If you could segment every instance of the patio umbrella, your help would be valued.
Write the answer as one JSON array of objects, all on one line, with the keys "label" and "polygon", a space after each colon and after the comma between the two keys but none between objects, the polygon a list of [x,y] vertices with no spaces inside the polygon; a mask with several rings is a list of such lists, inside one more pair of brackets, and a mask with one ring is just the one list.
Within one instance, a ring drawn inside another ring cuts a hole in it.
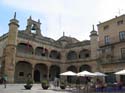
[{"label": "patio umbrella", "polygon": [[62,73],[59,75],[68,76],[76,76],[77,74],[76,73],[71,71],[67,71],[67,72]]},{"label": "patio umbrella", "polygon": [[115,72],[116,75],[125,75],[125,70],[120,70],[122,71]]},{"label": "patio umbrella", "polygon": [[88,78],[85,78],[85,89],[87,93],[88,93],[88,81],[89,83],[88,77],[93,77],[94,75],[94,74],[88,71],[84,71],[77,73],[77,76],[86,77]]},{"label": "patio umbrella", "polygon": [[88,71],[84,71],[77,73],[77,76],[83,76],[88,77],[96,75],[95,74]]},{"label": "patio umbrella", "polygon": [[94,76],[101,76],[99,77],[103,76],[106,76],[106,74],[99,72],[94,72]]},{"label": "patio umbrella", "polygon": [[[62,73],[59,75],[66,76],[76,76],[77,74],[76,73],[71,71],[67,71],[67,72]],[[71,77],[70,80],[71,82]]]}]

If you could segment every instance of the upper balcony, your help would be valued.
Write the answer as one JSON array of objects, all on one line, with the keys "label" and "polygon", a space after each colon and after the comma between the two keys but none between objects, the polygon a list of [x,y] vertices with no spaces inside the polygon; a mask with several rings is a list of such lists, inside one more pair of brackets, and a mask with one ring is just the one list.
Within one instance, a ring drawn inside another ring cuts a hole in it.
[{"label": "upper balcony", "polygon": [[36,60],[47,61],[60,62],[62,62],[62,60],[58,59],[53,59],[47,56],[36,55],[32,54],[27,54],[24,52],[17,52],[16,55],[18,57],[30,59]]},{"label": "upper balcony", "polygon": [[109,57],[100,57],[99,62],[101,62],[99,63],[103,65],[106,64],[116,64],[125,62],[125,58],[123,58],[119,56],[113,56],[115,57],[111,56],[107,56]]},{"label": "upper balcony", "polygon": [[110,39],[108,43],[106,43],[104,39],[99,40],[99,47],[111,46],[121,43],[125,42],[125,38],[121,39],[118,37],[110,37]]}]

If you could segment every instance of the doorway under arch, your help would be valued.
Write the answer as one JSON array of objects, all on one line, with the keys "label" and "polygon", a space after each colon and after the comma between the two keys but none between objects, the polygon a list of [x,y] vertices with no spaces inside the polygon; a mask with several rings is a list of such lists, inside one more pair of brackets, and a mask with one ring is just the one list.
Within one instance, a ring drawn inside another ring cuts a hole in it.
[{"label": "doorway under arch", "polygon": [[36,82],[40,82],[40,71],[39,70],[35,70],[34,73],[34,81]]}]

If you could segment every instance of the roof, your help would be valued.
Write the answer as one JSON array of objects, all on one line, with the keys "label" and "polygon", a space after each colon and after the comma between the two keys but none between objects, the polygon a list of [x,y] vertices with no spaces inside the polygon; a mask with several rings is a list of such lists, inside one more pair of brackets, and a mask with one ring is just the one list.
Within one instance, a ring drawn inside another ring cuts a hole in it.
[{"label": "roof", "polygon": [[61,42],[74,43],[80,42],[78,40],[72,37],[64,36],[62,36],[62,37],[57,40],[57,41]]}]

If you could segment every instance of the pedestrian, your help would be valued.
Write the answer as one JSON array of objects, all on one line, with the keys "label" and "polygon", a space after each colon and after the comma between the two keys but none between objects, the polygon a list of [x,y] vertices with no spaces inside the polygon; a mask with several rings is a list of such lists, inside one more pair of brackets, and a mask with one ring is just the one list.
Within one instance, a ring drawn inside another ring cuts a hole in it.
[{"label": "pedestrian", "polygon": [[7,79],[7,75],[5,75],[4,74],[3,79],[4,88],[6,88]]},{"label": "pedestrian", "polygon": [[59,86],[59,80],[56,76],[54,79],[54,86],[57,87]]}]

